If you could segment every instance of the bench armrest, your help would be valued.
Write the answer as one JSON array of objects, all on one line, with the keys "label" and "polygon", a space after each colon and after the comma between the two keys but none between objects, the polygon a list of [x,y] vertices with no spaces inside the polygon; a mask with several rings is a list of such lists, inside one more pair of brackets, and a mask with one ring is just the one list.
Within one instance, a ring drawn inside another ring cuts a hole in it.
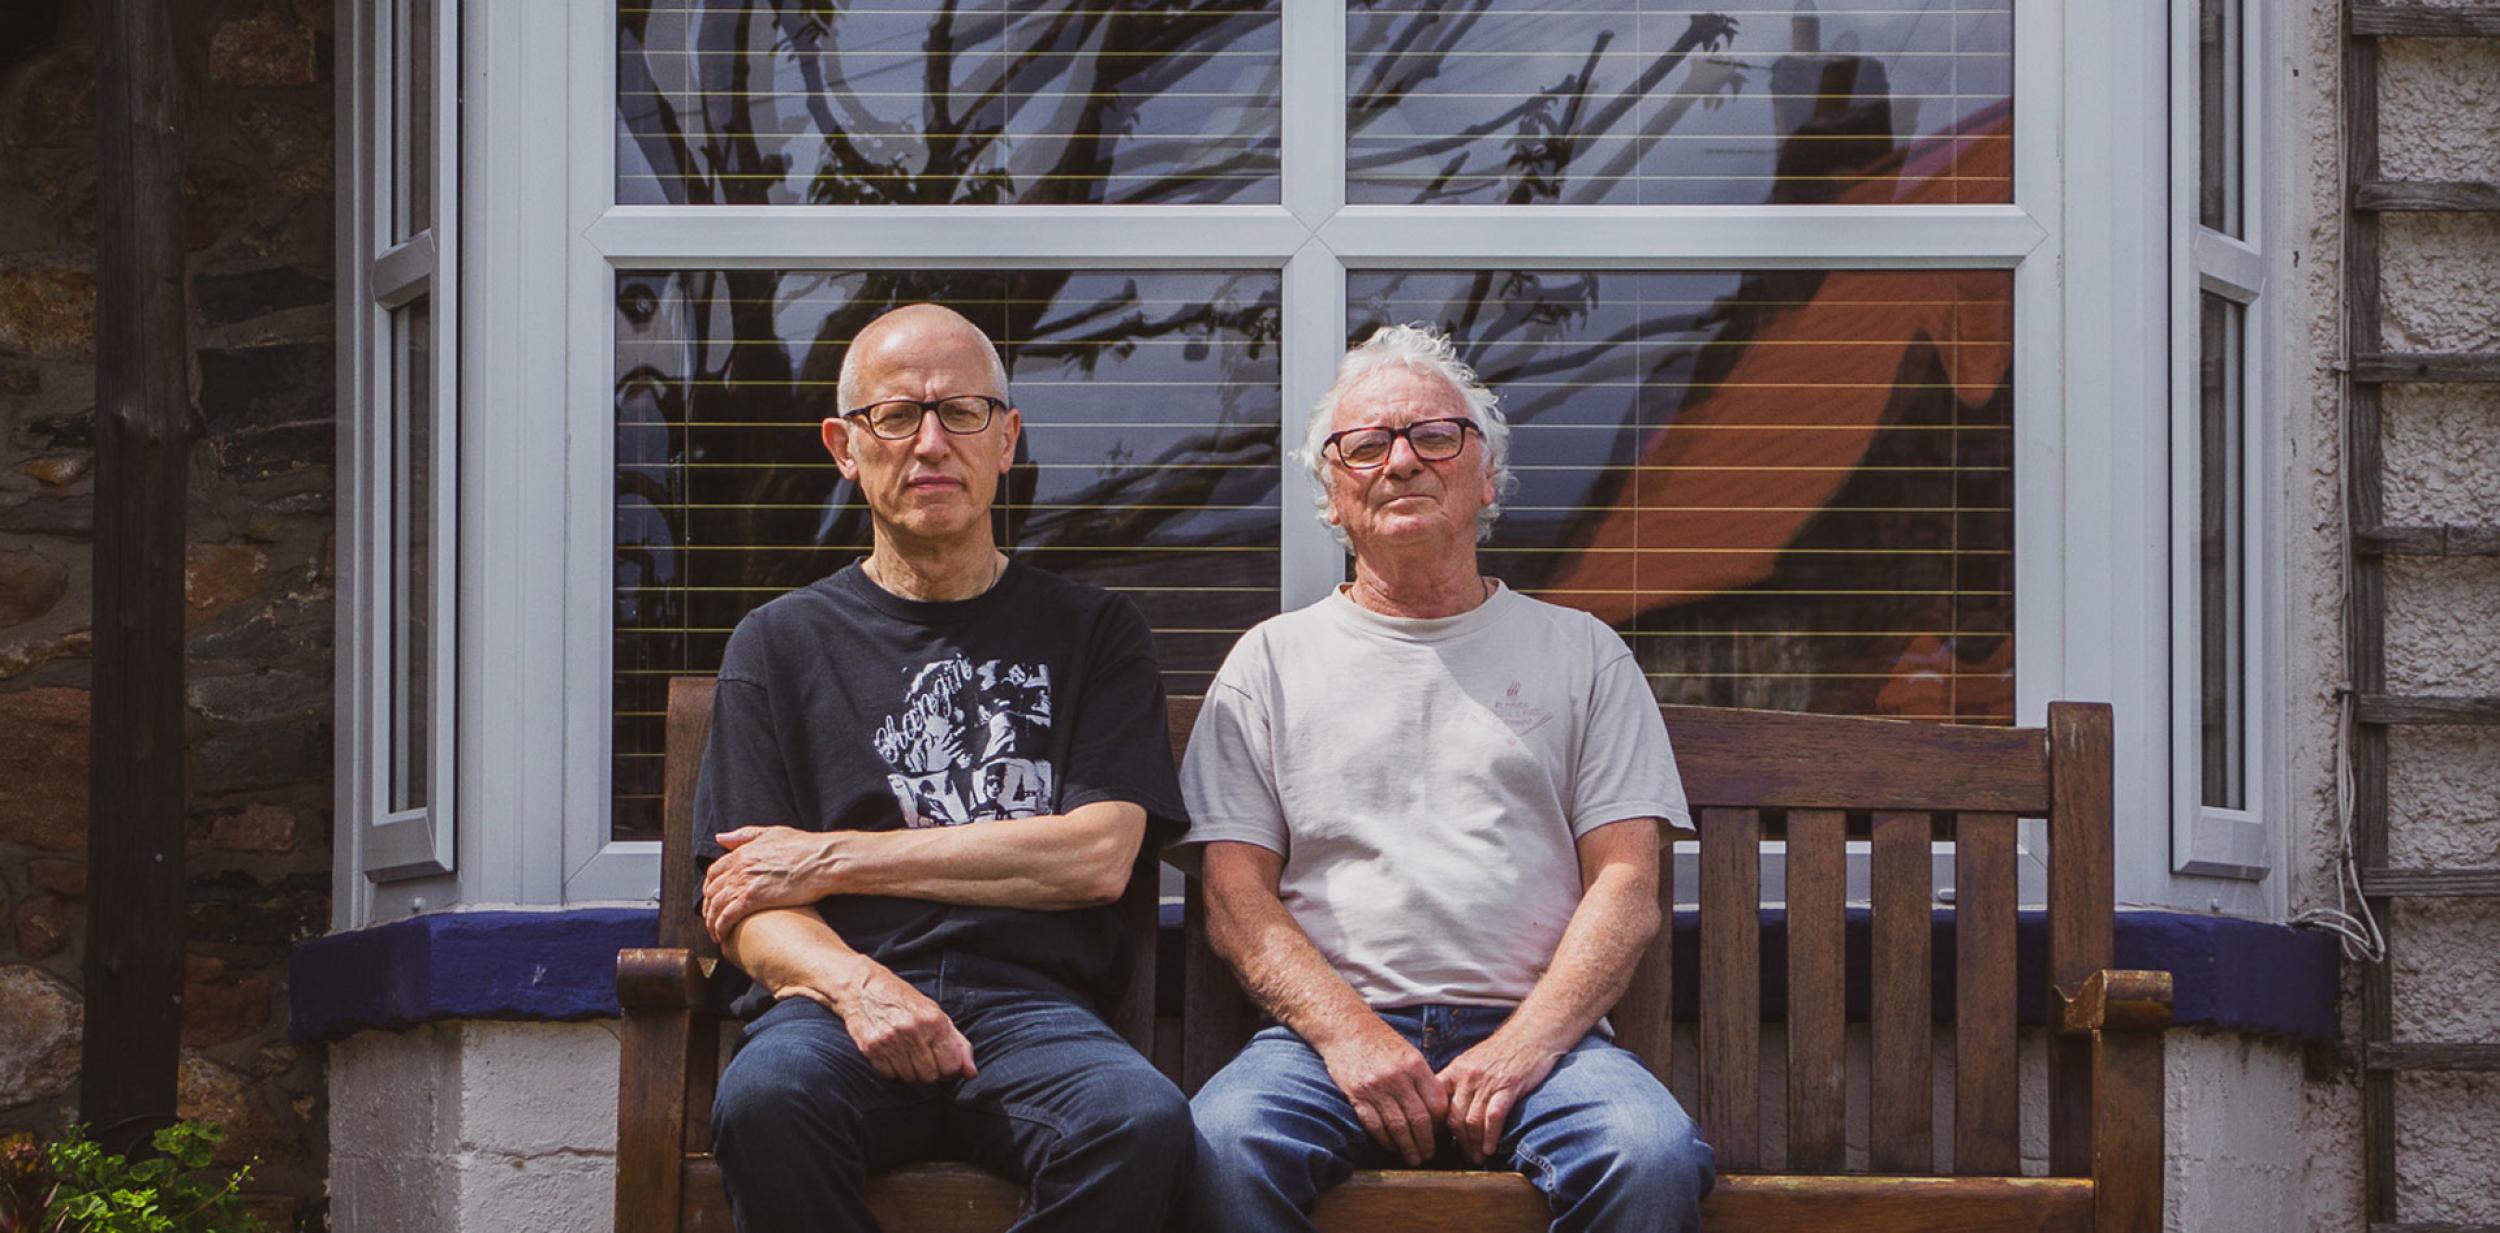
[{"label": "bench armrest", "polygon": [[2103,970],[2092,973],[2077,990],[2061,987],[2056,991],[2061,1004],[2060,1033],[2083,1034],[2099,1031],[2159,1031],[2169,1026],[2172,1017],[2173,977],[2168,971]]},{"label": "bench armrest", "polygon": [[708,1010],[713,1004],[710,993],[718,961],[697,957],[684,948],[629,948],[618,951],[616,985],[620,1007],[627,1012],[645,1011]]}]

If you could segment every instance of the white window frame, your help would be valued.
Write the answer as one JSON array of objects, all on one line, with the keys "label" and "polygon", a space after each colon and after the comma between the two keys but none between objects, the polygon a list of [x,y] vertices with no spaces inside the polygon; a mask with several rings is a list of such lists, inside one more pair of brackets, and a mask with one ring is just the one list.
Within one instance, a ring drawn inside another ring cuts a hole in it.
[{"label": "white window frame", "polygon": [[[401,90],[408,70],[404,0],[369,0],[342,6],[338,31],[340,143],[337,446],[340,521],[335,743],[339,918],[350,924],[367,915],[376,884],[440,886],[456,867],[458,700],[459,441],[459,93],[457,88],[460,0],[435,0],[430,117],[434,136],[428,227],[398,239],[394,92]],[[392,660],[392,589],[400,533],[392,497],[396,430],[403,393],[395,384],[394,315],[423,298],[430,316],[429,508],[415,513],[427,520],[429,564],[426,805],[394,811],[390,796],[393,691],[400,676]]]},{"label": "white window frame", "polygon": [[[1284,0],[1282,202],[1274,205],[1062,207],[682,207],[614,205],[616,25],[613,0],[565,5],[475,4],[466,24],[464,161],[475,191],[463,224],[474,245],[462,406],[469,419],[461,487],[462,697],[458,901],[469,906],[648,902],[658,888],[657,844],[608,838],[613,479],[613,294],[620,268],[1240,268],[1277,270],[1282,280],[1284,440],[1296,441],[1339,356],[1346,270],[1483,266],[1668,270],[1816,266],[2009,269],[2015,277],[2016,719],[2039,725],[2051,699],[2105,700],[2118,706],[2119,899],[2131,903],[2184,903],[2261,916],[2269,907],[2249,883],[2174,876],[2170,861],[2172,708],[2170,646],[2170,372],[2141,360],[2168,344],[2168,291],[2169,31],[2120,22],[2081,0],[2026,0],[2015,7],[2015,202],[1929,207],[1348,207],[1342,181],[1344,20],[1336,0]],[[1308,479],[1288,465],[1281,476],[1282,606],[1311,602],[1341,579],[1342,557],[1309,512]],[[429,883],[379,887],[366,920],[418,908]]]},{"label": "white window frame", "polygon": [[[2284,46],[2280,5],[2240,0],[2239,69],[2239,237],[2200,225],[2201,138],[2199,0],[2170,0],[2169,340],[2171,615],[2171,857],[2175,874],[2248,883],[2267,879],[2281,859],[2289,786],[2279,717],[2285,713],[2283,653],[2283,422],[2273,410],[2283,398],[2281,275],[2274,254],[2287,223],[2272,157],[2281,81],[2272,50]],[[2242,589],[2240,712],[2242,808],[2204,805],[2200,707],[2202,646],[2200,522],[2202,297],[2210,292],[2244,309],[2237,377],[2241,392],[2241,450],[2231,462],[2241,477]],[[2284,892],[2276,886],[2266,896],[2275,915]]]}]

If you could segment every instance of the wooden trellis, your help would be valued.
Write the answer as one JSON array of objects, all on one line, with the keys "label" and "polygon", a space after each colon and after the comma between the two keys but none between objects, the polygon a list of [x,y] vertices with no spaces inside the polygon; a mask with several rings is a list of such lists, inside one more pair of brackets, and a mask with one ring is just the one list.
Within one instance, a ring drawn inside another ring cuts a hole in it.
[{"label": "wooden trellis", "polygon": [[[2388,557],[2500,556],[2500,527],[2388,525],[2384,521],[2383,406],[2385,387],[2395,383],[2500,383],[2500,352],[2388,352],[2383,331],[2382,219],[2394,212],[2500,212],[2500,182],[2406,181],[2385,179],[2380,159],[2379,75],[2381,46],[2386,38],[2500,38],[2500,4],[2426,6],[2347,0],[2344,63],[2347,198],[2346,255],[2349,372],[2346,459],[2352,601],[2348,643],[2353,709],[2354,850],[2363,896],[2383,921],[2392,898],[2500,896],[2500,868],[2391,868],[2388,738],[2395,725],[2500,723],[2500,697],[2396,695],[2387,686],[2385,570]],[[2395,1040],[2391,962],[2366,966],[2362,990],[2363,1132],[2366,1219],[2371,1233],[2500,1233],[2500,1227],[2404,1221],[2397,1194],[2395,1079],[2403,1071],[2500,1071],[2500,1043],[2421,1043]]]}]

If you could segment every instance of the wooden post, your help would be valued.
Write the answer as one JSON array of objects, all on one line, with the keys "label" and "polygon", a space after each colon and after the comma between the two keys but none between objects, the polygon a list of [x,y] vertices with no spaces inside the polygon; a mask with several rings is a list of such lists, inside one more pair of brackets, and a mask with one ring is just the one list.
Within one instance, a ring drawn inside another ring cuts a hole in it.
[{"label": "wooden post", "polygon": [[173,13],[164,0],[96,0],[99,60],[98,280],[92,711],[82,1116],[107,1146],[125,1147],[174,1114],[181,1019],[185,814],[183,702],[185,513],[190,436],[181,133],[182,104]]}]

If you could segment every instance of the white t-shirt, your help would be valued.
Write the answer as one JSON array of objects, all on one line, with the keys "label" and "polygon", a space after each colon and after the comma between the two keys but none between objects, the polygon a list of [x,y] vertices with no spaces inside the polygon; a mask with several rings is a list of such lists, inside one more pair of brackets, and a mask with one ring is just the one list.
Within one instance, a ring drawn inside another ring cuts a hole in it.
[{"label": "white t-shirt", "polygon": [[1690,815],[1658,707],[1624,640],[1592,616],[1501,589],[1479,607],[1450,619],[1401,619],[1370,612],[1340,593],[1252,628],[1236,645],[1210,688],[1182,765],[1183,789],[1193,824],[1176,858],[1193,866],[1205,841],[1254,843],[1284,856],[1282,904],[1344,979],[1375,1009],[1431,1003],[1504,1006],[1520,1003],[1549,964],[1582,893],[1575,840],[1606,823],[1650,816],[1689,831]]}]

